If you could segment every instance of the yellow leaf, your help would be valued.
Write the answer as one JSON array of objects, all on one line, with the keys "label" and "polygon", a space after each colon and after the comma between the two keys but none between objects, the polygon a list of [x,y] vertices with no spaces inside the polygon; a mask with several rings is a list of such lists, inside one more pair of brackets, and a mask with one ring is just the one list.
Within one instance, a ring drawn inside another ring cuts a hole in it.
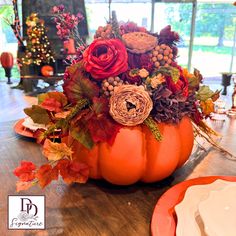
[{"label": "yellow leaf", "polygon": [[200,106],[202,110],[202,111],[204,114],[204,115],[208,116],[206,115],[210,115],[211,112],[214,112],[214,104],[212,100],[213,99],[208,99],[204,101],[202,101],[200,102]]},{"label": "yellow leaf", "polygon": [[73,151],[64,143],[55,143],[51,141],[48,139],[46,139],[43,146],[43,155],[47,157],[49,161],[57,161],[65,157],[69,157],[71,160]]}]

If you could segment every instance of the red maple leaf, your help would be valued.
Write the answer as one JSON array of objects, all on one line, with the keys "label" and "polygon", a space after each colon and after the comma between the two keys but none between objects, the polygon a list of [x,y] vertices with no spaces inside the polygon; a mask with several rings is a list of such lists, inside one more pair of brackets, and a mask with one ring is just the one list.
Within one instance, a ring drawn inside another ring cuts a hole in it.
[{"label": "red maple leaf", "polygon": [[35,175],[39,182],[39,186],[40,184],[41,188],[43,188],[49,184],[53,180],[57,180],[58,178],[58,170],[57,166],[53,167],[51,165],[47,164],[45,164],[40,167]]},{"label": "red maple leaf", "polygon": [[38,104],[41,105],[45,100],[49,98],[53,98],[60,103],[62,107],[66,105],[68,103],[67,98],[62,92],[54,91],[50,91],[52,92],[49,92],[38,95]]},{"label": "red maple leaf", "polygon": [[103,97],[99,98],[94,97],[96,98],[93,99],[93,104],[92,108],[93,112],[91,116],[91,113],[90,116],[87,122],[87,126],[90,132],[92,138],[94,142],[107,142],[111,145],[112,145],[114,141],[117,134],[122,126],[117,123],[110,117],[109,112],[108,99]]},{"label": "red maple leaf", "polygon": [[20,181],[25,182],[27,182],[33,180],[35,177],[35,172],[34,172],[36,168],[36,166],[31,162],[25,161],[21,161],[21,166],[19,166],[13,171],[14,175],[17,175],[15,176],[19,177]]},{"label": "red maple leaf", "polygon": [[67,184],[70,184],[74,182],[80,183],[84,183],[88,180],[89,174],[89,168],[86,164],[78,162],[79,161],[72,161],[67,159],[63,159],[58,162],[57,167],[58,168],[63,179]]},{"label": "red maple leaf", "polygon": [[95,143],[100,141],[101,142],[107,142],[111,145],[112,145],[115,139],[115,138],[121,127],[121,125],[117,124],[112,118],[107,115],[103,115],[103,114],[99,116],[94,115],[92,118],[90,118],[87,125],[93,140]]},{"label": "red maple leaf", "polygon": [[54,98],[46,98],[41,104],[40,106],[47,110],[51,111],[52,112],[61,112],[62,110],[62,104]]}]

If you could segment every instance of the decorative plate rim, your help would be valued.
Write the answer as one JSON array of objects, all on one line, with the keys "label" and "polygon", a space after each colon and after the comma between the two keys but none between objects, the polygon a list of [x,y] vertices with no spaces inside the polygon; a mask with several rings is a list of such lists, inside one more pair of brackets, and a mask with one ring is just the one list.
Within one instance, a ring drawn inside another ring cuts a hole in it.
[{"label": "decorative plate rim", "polygon": [[[174,206],[180,202],[183,198],[186,191],[188,187],[201,184],[202,185],[211,183],[218,179],[226,180],[229,181],[236,182],[236,176],[207,176],[203,177],[200,177],[186,180],[175,185],[169,189],[160,197],[155,206],[154,209],[151,221],[151,232],[152,236],[158,236],[162,235],[169,236],[175,236],[176,225],[174,213]],[[161,225],[158,228],[157,225]]]},{"label": "decorative plate rim", "polygon": [[32,138],[36,138],[33,136],[33,132],[27,128],[22,125],[25,119],[26,118],[21,118],[23,119],[19,119],[14,125],[14,129],[15,133],[16,133],[22,136]]}]

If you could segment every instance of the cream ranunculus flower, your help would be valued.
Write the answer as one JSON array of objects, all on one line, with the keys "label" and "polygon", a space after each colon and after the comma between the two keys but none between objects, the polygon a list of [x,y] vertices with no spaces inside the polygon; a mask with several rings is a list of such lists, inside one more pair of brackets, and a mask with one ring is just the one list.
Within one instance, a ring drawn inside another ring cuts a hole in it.
[{"label": "cream ranunculus flower", "polygon": [[143,122],[149,115],[153,107],[153,104],[148,92],[146,92],[142,86],[130,85],[122,85],[117,88],[112,96],[111,95],[110,102],[110,114],[113,118],[114,120],[123,125],[128,126],[134,126],[143,123]]}]

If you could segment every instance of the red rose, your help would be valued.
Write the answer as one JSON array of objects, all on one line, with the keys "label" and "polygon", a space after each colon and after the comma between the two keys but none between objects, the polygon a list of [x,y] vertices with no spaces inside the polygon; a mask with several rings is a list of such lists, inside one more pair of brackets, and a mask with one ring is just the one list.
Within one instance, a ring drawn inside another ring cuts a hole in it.
[{"label": "red rose", "polygon": [[33,180],[35,178],[35,174],[34,171],[36,168],[36,167],[32,162],[22,161],[21,162],[21,166],[17,167],[14,171],[14,173],[18,178],[19,176],[20,181],[25,182],[27,182]]},{"label": "red rose", "polygon": [[101,80],[108,77],[112,76],[116,76],[123,72],[125,72],[128,68],[127,58],[128,58],[125,46],[119,39],[110,39],[106,40],[95,40],[85,51],[83,55],[84,60],[85,64],[85,70],[90,73],[94,79]]}]

